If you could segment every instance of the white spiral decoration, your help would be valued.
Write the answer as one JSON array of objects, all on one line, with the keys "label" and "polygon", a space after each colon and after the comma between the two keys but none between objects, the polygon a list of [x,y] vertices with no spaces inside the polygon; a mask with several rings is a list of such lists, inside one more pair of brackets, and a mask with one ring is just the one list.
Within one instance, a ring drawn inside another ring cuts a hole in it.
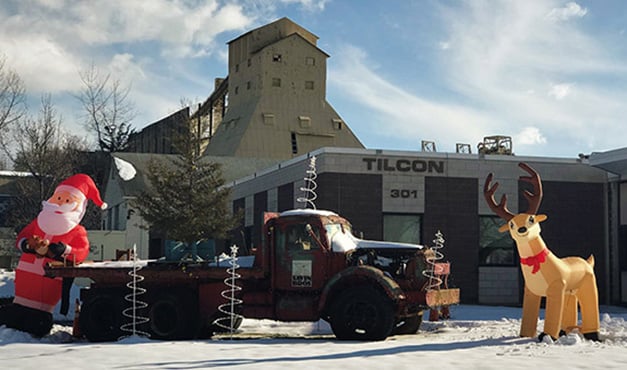
[{"label": "white spiral decoration", "polygon": [[297,202],[303,203],[305,204],[304,208],[316,209],[315,202],[317,195],[315,191],[317,187],[317,183],[314,181],[317,177],[316,168],[316,156],[310,157],[309,168],[306,172],[307,176],[304,178],[305,186],[299,188],[303,192],[303,196],[297,198]]},{"label": "white spiral decoration", "polygon": [[434,245],[430,248],[434,253],[426,259],[428,266],[422,273],[424,277],[425,276],[429,278],[426,288],[428,290],[438,289],[444,281],[436,274],[436,263],[440,260],[444,258],[444,256],[439,250],[444,247],[445,240],[440,230],[438,230],[433,241]]},{"label": "white spiral decoration", "polygon": [[137,326],[149,322],[148,318],[137,314],[138,310],[148,307],[147,303],[137,299],[137,296],[144,294],[147,290],[137,285],[144,280],[144,277],[136,273],[142,268],[137,264],[136,253],[136,245],[134,245],[132,259],[133,263],[131,271],[127,274],[132,277],[132,280],[125,285],[132,291],[124,297],[127,302],[131,303],[131,307],[126,308],[121,313],[132,321],[121,325],[120,329],[130,334],[119,338],[122,339],[132,336],[141,336],[150,337],[149,333],[137,329]]},{"label": "white spiral decoration", "polygon": [[229,261],[230,267],[227,268],[228,277],[223,281],[228,288],[221,292],[221,296],[226,299],[227,302],[218,306],[218,310],[225,315],[216,319],[213,324],[229,331],[231,337],[236,329],[235,324],[237,320],[243,319],[243,316],[236,312],[236,306],[240,305],[244,302],[236,297],[236,293],[242,290],[242,288],[236,285],[236,280],[242,277],[237,273],[237,269],[240,267],[237,262],[237,257],[238,247],[234,245],[231,248],[231,253]]}]

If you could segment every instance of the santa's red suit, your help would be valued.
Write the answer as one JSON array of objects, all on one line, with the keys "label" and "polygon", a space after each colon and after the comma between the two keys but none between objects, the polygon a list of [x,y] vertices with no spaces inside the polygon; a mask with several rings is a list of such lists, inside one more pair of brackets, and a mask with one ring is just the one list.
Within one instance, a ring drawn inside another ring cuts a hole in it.
[{"label": "santa's red suit", "polygon": [[[0,324],[12,328],[25,331],[37,336],[42,336],[48,333],[52,327],[52,312],[62,296],[62,287],[67,287],[68,293],[71,280],[64,286],[62,279],[45,277],[44,266],[51,261],[69,261],[73,263],[82,263],[89,253],[89,243],[85,228],[79,224],[85,213],[88,199],[104,210],[108,206],[101,200],[99,192],[91,178],[84,174],[77,174],[70,177],[57,186],[52,197],[42,203],[43,207],[37,218],[28,225],[18,234],[16,246],[22,252],[15,274],[15,297],[12,304],[0,307]],[[64,305],[61,311],[66,313]]]},{"label": "santa's red suit", "polygon": [[[19,261],[15,274],[15,294],[14,303],[44,311],[53,312],[54,308],[61,298],[61,290],[62,278],[49,278],[44,276],[44,265],[54,260],[48,257],[38,258],[37,254],[29,253],[23,253]],[[89,243],[86,230],[83,226],[77,225],[68,233],[61,235],[49,235],[42,231],[35,219],[19,233],[17,239],[17,248],[21,250],[21,246],[24,240],[35,235],[48,239],[52,243],[62,242],[67,248],[62,257],[66,260],[78,263],[84,261],[89,252]]]}]

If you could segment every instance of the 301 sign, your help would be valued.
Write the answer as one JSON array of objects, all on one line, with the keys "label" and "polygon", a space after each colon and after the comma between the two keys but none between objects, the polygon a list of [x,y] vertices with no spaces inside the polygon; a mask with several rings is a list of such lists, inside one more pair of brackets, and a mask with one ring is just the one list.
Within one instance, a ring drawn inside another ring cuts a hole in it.
[{"label": "301 sign", "polygon": [[418,193],[417,190],[403,189],[391,189],[390,192],[390,197],[393,198],[417,198]]}]

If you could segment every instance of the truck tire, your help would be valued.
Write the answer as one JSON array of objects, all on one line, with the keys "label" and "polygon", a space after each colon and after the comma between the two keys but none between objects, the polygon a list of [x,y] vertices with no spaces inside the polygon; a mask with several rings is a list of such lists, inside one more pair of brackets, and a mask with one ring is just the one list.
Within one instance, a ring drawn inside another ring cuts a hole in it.
[{"label": "truck tire", "polygon": [[124,335],[121,327],[125,322],[125,318],[122,313],[123,309],[123,298],[119,296],[111,294],[97,294],[83,302],[78,320],[81,332],[88,340],[93,342],[114,341]]},{"label": "truck tire", "polygon": [[422,310],[419,315],[404,318],[397,322],[393,331],[393,335],[402,335],[415,334],[419,329],[422,322],[423,315]]},{"label": "truck tire", "polygon": [[378,290],[372,287],[366,286],[360,286],[339,294],[332,306],[330,320],[331,327],[337,339],[342,340],[361,340],[370,341],[383,340],[389,336],[393,329],[395,321],[393,306],[391,301]]},{"label": "truck tire", "polygon": [[187,339],[195,338],[197,332],[196,327],[197,319],[196,308],[191,298],[184,294],[165,293],[158,296],[153,302],[149,304],[148,312],[149,324],[151,338],[168,340]]}]

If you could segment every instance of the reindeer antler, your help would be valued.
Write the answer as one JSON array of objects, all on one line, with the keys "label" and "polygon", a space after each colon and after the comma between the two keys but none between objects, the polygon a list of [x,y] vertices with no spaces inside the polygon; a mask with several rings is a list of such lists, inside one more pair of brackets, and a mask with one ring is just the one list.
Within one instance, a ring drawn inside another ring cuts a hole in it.
[{"label": "reindeer antler", "polygon": [[507,221],[511,220],[515,215],[509,211],[506,206],[507,200],[507,196],[503,194],[500,201],[498,206],[494,198],[494,194],[498,188],[499,184],[497,181],[491,187],[490,184],[493,178],[493,174],[489,173],[485,181],[483,193],[487,203],[491,210],[496,214],[503,219]]},{"label": "reindeer antler", "polygon": [[535,170],[525,163],[519,163],[519,167],[531,175],[529,176],[520,176],[519,180],[532,184],[534,189],[534,193],[525,190],[524,195],[527,200],[529,204],[528,209],[526,213],[531,214],[537,214],[543,195],[542,186],[541,181],[539,175]]}]

